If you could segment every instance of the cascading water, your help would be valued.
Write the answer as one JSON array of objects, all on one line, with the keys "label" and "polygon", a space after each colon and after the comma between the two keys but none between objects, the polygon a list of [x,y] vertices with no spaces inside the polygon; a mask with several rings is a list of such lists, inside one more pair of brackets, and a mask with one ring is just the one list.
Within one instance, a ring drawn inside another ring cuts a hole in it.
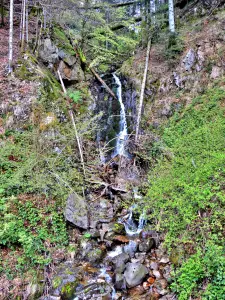
[{"label": "cascading water", "polygon": [[135,207],[136,206],[131,206],[129,214],[128,219],[122,222],[124,225],[126,232],[128,236],[138,235],[143,229],[145,225],[146,219],[145,221],[145,216],[144,212],[140,215],[139,220],[139,222],[137,226],[133,220],[133,210]]},{"label": "cascading water", "polygon": [[127,129],[127,125],[126,116],[125,107],[122,100],[122,85],[119,78],[114,74],[113,75],[113,76],[117,85],[118,85],[117,91],[117,95],[120,105],[121,108],[120,113],[120,131],[117,136],[116,147],[113,156],[120,155],[122,155],[126,156],[125,149],[125,144],[127,137],[128,133]]}]

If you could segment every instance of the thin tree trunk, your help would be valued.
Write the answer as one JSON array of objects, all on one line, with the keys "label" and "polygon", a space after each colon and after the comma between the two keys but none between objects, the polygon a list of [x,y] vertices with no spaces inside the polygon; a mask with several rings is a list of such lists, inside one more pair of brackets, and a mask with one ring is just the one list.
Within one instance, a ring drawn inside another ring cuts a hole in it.
[{"label": "thin tree trunk", "polygon": [[24,46],[25,34],[25,26],[26,10],[26,0],[23,0],[22,15],[22,29],[21,44],[21,52],[25,51],[24,50]]},{"label": "thin tree trunk", "polygon": [[28,16],[29,18],[28,13],[28,3],[26,3],[26,41],[28,44],[29,38],[29,21]]},{"label": "thin tree trunk", "polygon": [[169,6],[169,29],[171,33],[175,33],[175,28],[174,13],[174,2],[173,0],[169,0],[168,4]]},{"label": "thin tree trunk", "polygon": [[1,0],[1,26],[2,26],[6,25],[4,23],[4,0]]},{"label": "thin tree trunk", "polygon": [[143,104],[144,97],[144,93],[146,84],[148,68],[150,54],[151,46],[151,37],[148,42],[147,50],[146,54],[146,58],[145,67],[143,78],[141,89],[139,105],[138,112],[136,127],[135,140],[136,143],[138,141],[138,137],[140,124],[141,117]]},{"label": "thin tree trunk", "polygon": [[150,14],[152,23],[154,26],[156,22],[156,18],[155,14],[156,10],[156,5],[155,0],[150,0]]},{"label": "thin tree trunk", "polygon": [[14,0],[10,0],[10,16],[9,21],[10,25],[9,32],[9,73],[12,73],[13,69],[12,69],[13,53],[13,12]]},{"label": "thin tree trunk", "polygon": [[[77,130],[76,125],[74,118],[73,111],[71,110],[69,110],[69,114],[73,125],[76,138],[78,146],[81,162],[83,170],[84,178],[85,179],[86,179],[86,175],[84,162],[83,153],[79,137]],[[57,72],[59,77],[64,94],[66,95],[67,93],[66,89],[64,84],[60,73],[59,70]]]}]

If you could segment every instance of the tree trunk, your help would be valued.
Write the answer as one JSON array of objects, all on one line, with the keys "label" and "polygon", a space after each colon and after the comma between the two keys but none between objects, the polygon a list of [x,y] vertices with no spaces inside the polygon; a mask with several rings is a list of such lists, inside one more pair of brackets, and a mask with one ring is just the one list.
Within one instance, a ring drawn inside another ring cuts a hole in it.
[{"label": "tree trunk", "polygon": [[136,127],[135,140],[136,143],[138,141],[138,137],[140,124],[141,117],[143,104],[144,97],[144,93],[146,84],[148,68],[150,54],[151,46],[151,37],[148,42],[147,50],[146,54],[146,58],[145,67],[143,78],[141,89],[139,105],[138,112]]},{"label": "tree trunk", "polygon": [[22,23],[22,27],[21,42],[21,52],[25,51],[24,50],[25,33],[25,27],[26,11],[26,0],[23,0],[22,13],[21,11]]},{"label": "tree trunk", "polygon": [[155,20],[156,16],[155,15],[156,9],[156,5],[155,0],[150,0],[150,11],[151,21],[154,26],[155,24]]},{"label": "tree trunk", "polygon": [[4,0],[1,0],[1,26],[4,26]]},{"label": "tree trunk", "polygon": [[29,21],[28,16],[29,18],[28,11],[28,1],[26,4],[26,42],[28,43],[29,38],[28,33],[29,35]]},{"label": "tree trunk", "polygon": [[12,73],[13,69],[12,70],[13,53],[13,12],[14,4],[14,0],[10,0],[10,14],[9,21],[10,25],[9,32],[9,73]]},{"label": "tree trunk", "polygon": [[169,0],[168,4],[169,6],[169,29],[171,33],[175,33],[175,28],[174,13],[174,2],[173,0]]}]

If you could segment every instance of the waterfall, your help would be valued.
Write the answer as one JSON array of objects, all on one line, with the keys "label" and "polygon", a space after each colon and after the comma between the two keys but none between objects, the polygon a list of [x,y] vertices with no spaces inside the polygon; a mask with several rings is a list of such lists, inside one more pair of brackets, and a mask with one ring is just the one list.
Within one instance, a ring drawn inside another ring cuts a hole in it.
[{"label": "waterfall", "polygon": [[122,155],[126,156],[125,151],[125,144],[127,137],[128,133],[127,129],[127,125],[126,116],[125,107],[122,100],[122,85],[119,78],[114,74],[113,75],[113,76],[117,85],[118,85],[117,91],[117,95],[120,105],[121,108],[120,113],[120,131],[117,136],[116,146],[113,157],[114,156],[118,155]]},{"label": "waterfall", "polygon": [[127,235],[131,236],[139,234],[143,229],[145,225],[146,221],[144,212],[140,215],[139,220],[138,227],[133,220],[133,210],[135,207],[136,206],[132,206],[130,209],[129,216],[127,220],[123,222]]}]

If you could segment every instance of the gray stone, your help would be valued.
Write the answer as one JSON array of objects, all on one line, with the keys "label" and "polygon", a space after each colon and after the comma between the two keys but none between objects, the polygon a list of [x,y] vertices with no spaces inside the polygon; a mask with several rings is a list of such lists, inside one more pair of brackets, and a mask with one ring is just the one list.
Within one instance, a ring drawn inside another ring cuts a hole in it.
[{"label": "gray stone", "polygon": [[117,273],[115,277],[115,286],[116,290],[122,290],[126,289],[126,284],[125,279],[123,274]]},{"label": "gray stone", "polygon": [[83,229],[87,229],[88,227],[88,213],[85,201],[82,197],[75,193],[72,193],[68,198],[66,204],[65,212],[65,216],[66,220],[70,222],[76,226],[81,228]]},{"label": "gray stone", "polygon": [[139,251],[142,252],[149,252],[155,244],[155,242],[153,238],[150,238],[150,239],[142,241],[139,245]]},{"label": "gray stone", "polygon": [[117,273],[122,273],[124,270],[126,266],[125,264],[129,261],[129,255],[125,253],[122,253],[116,256],[112,259],[113,264],[114,264],[116,274]]},{"label": "gray stone", "polygon": [[128,288],[134,287],[140,284],[144,279],[148,273],[148,269],[143,265],[139,263],[129,263],[126,265],[126,269],[124,275],[126,282]]},{"label": "gray stone", "polygon": [[212,71],[210,75],[210,78],[214,79],[218,78],[221,74],[221,69],[219,67],[215,66],[213,66]]},{"label": "gray stone", "polygon": [[183,60],[183,65],[186,71],[190,71],[191,69],[194,65],[196,61],[196,57],[195,52],[193,49],[190,49]]},{"label": "gray stone", "polygon": [[83,71],[79,63],[75,63],[73,66],[69,66],[68,64],[61,60],[59,65],[58,69],[62,77],[62,79],[66,79],[71,81],[75,81],[79,82],[84,80],[85,79]]},{"label": "gray stone", "polygon": [[128,254],[131,257],[129,258],[133,258],[137,250],[138,246],[137,242],[135,241],[130,240],[128,245],[125,245],[124,248],[124,252]]},{"label": "gray stone", "polygon": [[98,201],[94,202],[91,203],[90,212],[90,227],[92,228],[96,228],[97,224],[100,223],[108,223],[112,221],[114,216],[114,212],[112,203],[109,200],[101,198]]},{"label": "gray stone", "polygon": [[50,38],[48,38],[41,41],[41,44],[39,48],[39,52],[38,54],[40,59],[44,62],[51,63],[55,63],[58,59],[58,49],[52,42]]}]

